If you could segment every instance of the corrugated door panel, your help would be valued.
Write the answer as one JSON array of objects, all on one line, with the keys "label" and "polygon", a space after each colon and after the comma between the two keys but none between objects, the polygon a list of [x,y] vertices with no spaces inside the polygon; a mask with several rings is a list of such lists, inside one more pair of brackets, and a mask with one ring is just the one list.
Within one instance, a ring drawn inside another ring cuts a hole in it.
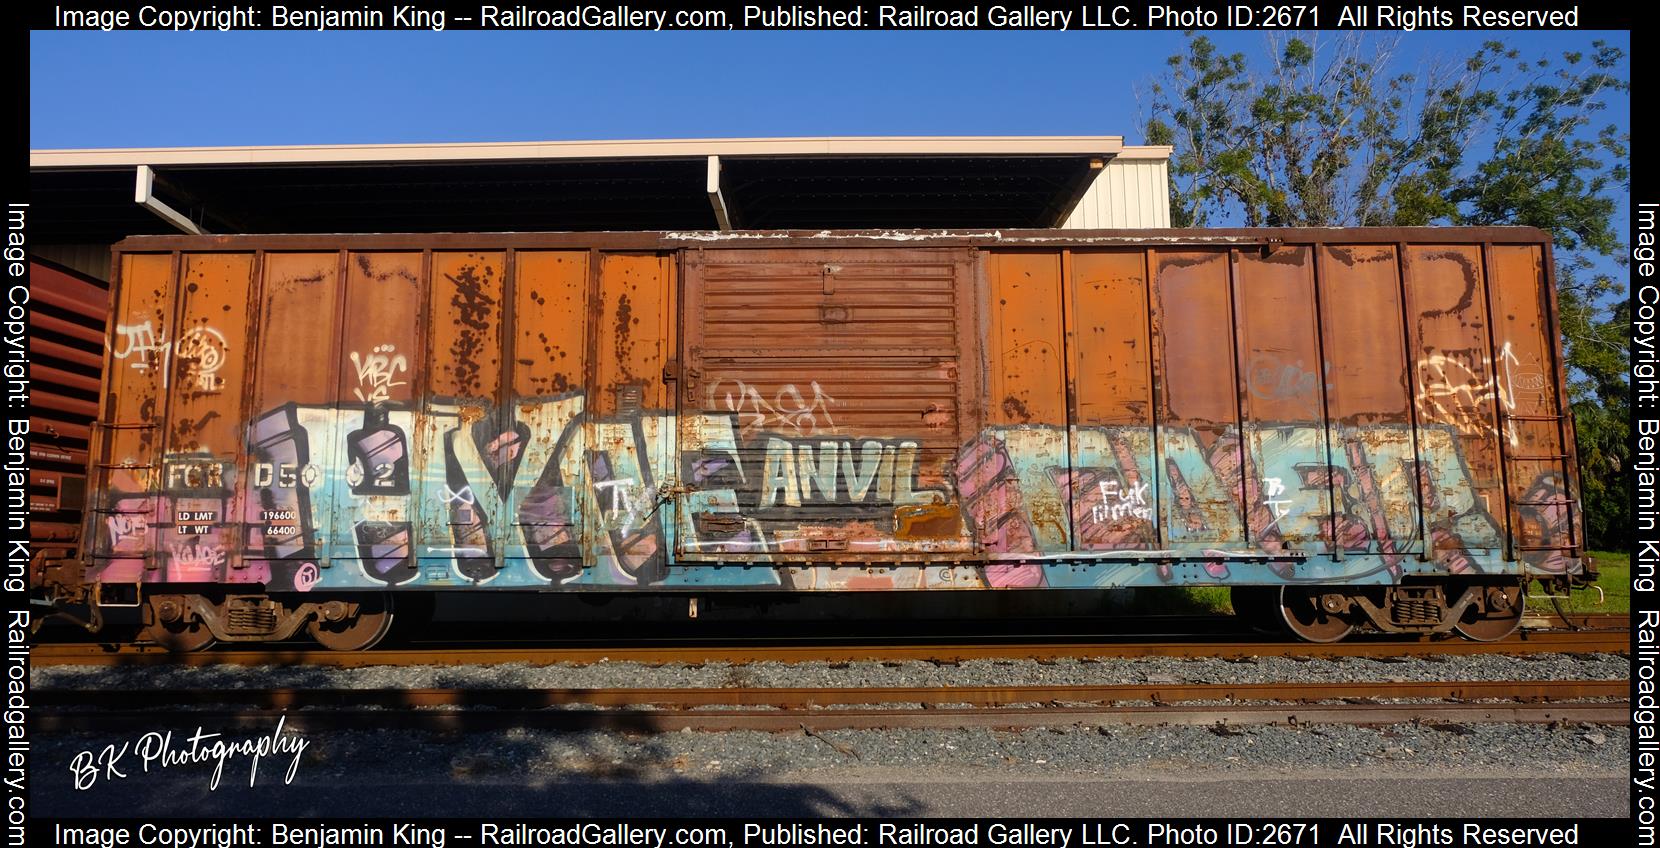
[{"label": "corrugated door panel", "polygon": [[1523,561],[1547,571],[1566,571],[1579,541],[1577,491],[1570,476],[1571,462],[1564,435],[1568,432],[1553,367],[1559,349],[1548,314],[1548,292],[1542,248],[1537,245],[1495,245],[1489,248],[1489,265],[1496,309],[1494,332],[1498,361],[1498,387],[1508,462],[1507,472],[1514,542]]},{"label": "corrugated door panel", "polygon": [[960,251],[865,250],[791,251],[707,251],[692,254],[687,280],[687,362],[680,389],[684,483],[693,491],[681,501],[680,546],[689,553],[800,555],[807,560],[842,551],[879,557],[885,552],[966,550],[970,544],[954,496],[960,417],[958,349],[968,255]]},{"label": "corrugated door panel", "polygon": [[353,252],[347,256],[343,314],[337,324],[339,343],[333,361],[334,418],[325,455],[330,456],[330,502],[333,508],[328,583],[335,585],[397,585],[416,577],[411,521],[417,510],[419,468],[412,457],[420,376],[414,371],[422,361],[422,254],[412,252],[380,253]]},{"label": "corrugated door panel", "polygon": [[1502,537],[1496,519],[1503,514],[1504,493],[1500,490],[1498,471],[1499,458],[1481,253],[1479,246],[1408,246],[1405,269],[1415,370],[1416,403],[1419,426],[1419,467],[1427,523],[1437,560],[1454,572],[1472,568],[1463,550],[1498,548]]},{"label": "corrugated door panel", "polygon": [[241,572],[242,495],[239,477],[244,466],[242,430],[245,368],[249,360],[249,319],[254,256],[247,253],[185,254],[181,272],[177,331],[168,375],[163,486],[172,501],[161,527],[167,536],[158,546],[167,553],[166,580],[181,582],[233,582],[247,579]]},{"label": "corrugated door panel", "polygon": [[426,329],[426,415],[419,420],[412,438],[421,480],[416,488],[416,552],[424,582],[488,581],[498,574],[490,537],[499,524],[501,496],[494,476],[500,464],[501,321],[505,256],[502,252],[435,252],[430,255],[429,305],[430,324]]},{"label": "corrugated door panel", "polygon": [[1069,502],[1076,546],[1084,550],[1151,549],[1158,543],[1153,514],[1159,484],[1153,438],[1153,413],[1145,250],[1070,253],[1068,331],[1072,401],[1071,464],[1055,481],[1056,487]]},{"label": "corrugated door panel", "polygon": [[[976,442],[979,448],[1006,451],[1008,464],[1020,484],[1016,502],[1006,503],[997,483],[975,478],[970,485],[974,497],[965,496],[981,548],[991,553],[1061,552],[1072,548],[1072,515],[1065,488],[1058,484],[1070,471],[1066,368],[1065,316],[1061,252],[992,252],[987,258],[989,280],[986,419],[989,427]],[[1017,512],[1023,513],[1031,531],[1006,532]],[[980,461],[975,469],[982,473],[997,466]],[[1036,550],[1026,550],[1025,539],[1031,539]]]},{"label": "corrugated door panel", "polygon": [[601,582],[650,584],[660,582],[667,572],[669,544],[663,530],[661,485],[671,476],[672,429],[664,414],[670,403],[664,376],[676,347],[674,263],[670,257],[658,254],[601,254],[598,264],[599,294],[589,318],[593,322],[595,387],[589,396],[590,412],[581,469],[587,490],[584,509],[592,519],[581,524],[594,560],[610,572]]},{"label": "corrugated door panel", "polygon": [[1242,426],[1246,448],[1244,469],[1227,474],[1224,466],[1212,465],[1230,488],[1243,489],[1248,543],[1268,552],[1305,548],[1320,541],[1332,511],[1322,389],[1323,373],[1314,290],[1314,251],[1307,246],[1283,246],[1276,250],[1235,250],[1235,310],[1240,361],[1243,365]]},{"label": "corrugated door panel", "polygon": [[527,567],[543,580],[562,581],[580,574],[582,566],[580,493],[584,484],[582,469],[585,441],[576,422],[583,409],[587,354],[585,333],[589,276],[588,251],[520,251],[515,254],[513,397],[516,434],[522,447],[508,508],[516,531],[503,545],[510,567]]},{"label": "corrugated door panel", "polygon": [[257,337],[252,402],[247,427],[247,465],[245,471],[245,560],[251,573],[263,571],[272,591],[308,590],[321,580],[324,548],[330,537],[331,480],[337,476],[337,466],[332,465],[334,412],[333,372],[337,369],[339,277],[339,252],[295,254],[269,253],[264,256],[259,289],[260,319]]},{"label": "corrugated door panel", "polygon": [[711,250],[705,257],[706,268],[720,268],[705,291],[702,348],[711,352],[773,351],[822,353],[839,350],[878,354],[884,351],[928,352],[949,355],[956,351],[956,289],[949,262],[907,264],[880,256],[880,251],[838,252],[821,261],[739,263]]},{"label": "corrugated door panel", "polygon": [[95,462],[88,532],[82,536],[91,542],[94,566],[90,578],[108,582],[132,582],[161,579],[161,557],[149,558],[149,552],[162,550],[170,517],[161,495],[165,379],[171,365],[173,321],[173,254],[124,254],[121,261],[116,302],[110,318],[109,351],[105,359],[104,378],[108,392],[92,450]]},{"label": "corrugated door panel", "polygon": [[1423,550],[1417,514],[1418,492],[1411,473],[1416,459],[1397,256],[1392,245],[1326,246],[1320,271],[1323,341],[1327,367],[1327,401],[1334,472],[1332,484],[1336,507],[1335,532],[1345,550],[1377,553],[1390,557]]},{"label": "corrugated door panel", "polygon": [[1213,251],[1154,252],[1153,317],[1157,362],[1159,449],[1166,484],[1159,490],[1160,508],[1166,539],[1173,543],[1244,544],[1238,493],[1223,480],[1237,481],[1241,463],[1237,424],[1240,383],[1236,377],[1233,322],[1230,306],[1229,253]]}]

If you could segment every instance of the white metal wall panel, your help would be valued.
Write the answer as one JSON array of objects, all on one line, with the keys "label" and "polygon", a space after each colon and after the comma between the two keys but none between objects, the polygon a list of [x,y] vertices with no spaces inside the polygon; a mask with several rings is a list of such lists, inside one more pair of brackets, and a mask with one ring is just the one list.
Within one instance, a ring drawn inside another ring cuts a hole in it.
[{"label": "white metal wall panel", "polygon": [[1166,159],[1118,159],[1108,161],[1060,228],[1070,229],[1161,228],[1170,226],[1168,183],[1168,163]]}]

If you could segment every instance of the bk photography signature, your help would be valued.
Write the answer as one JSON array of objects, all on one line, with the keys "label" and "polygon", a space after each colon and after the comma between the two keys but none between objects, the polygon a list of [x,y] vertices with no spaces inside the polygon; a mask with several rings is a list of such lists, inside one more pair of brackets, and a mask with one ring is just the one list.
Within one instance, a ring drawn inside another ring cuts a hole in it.
[{"label": "bk photography signature", "polygon": [[70,767],[76,790],[88,790],[100,780],[110,781],[127,778],[135,767],[145,774],[173,767],[213,763],[209,791],[217,789],[228,761],[238,757],[250,758],[248,786],[254,786],[261,759],[292,754],[283,782],[288,785],[295,777],[302,755],[311,742],[296,733],[284,733],[284,715],[269,735],[236,739],[225,738],[219,733],[208,733],[199,725],[195,733],[176,744],[173,731],[154,731],[146,733],[134,741],[107,744],[100,749],[82,751],[73,758]]}]

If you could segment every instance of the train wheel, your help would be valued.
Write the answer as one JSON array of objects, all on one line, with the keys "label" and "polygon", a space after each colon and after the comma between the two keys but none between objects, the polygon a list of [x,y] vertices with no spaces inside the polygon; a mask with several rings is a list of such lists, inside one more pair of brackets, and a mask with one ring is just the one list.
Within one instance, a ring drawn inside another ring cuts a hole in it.
[{"label": "train wheel", "polygon": [[1236,616],[1248,627],[1262,632],[1280,634],[1285,630],[1279,605],[1279,591],[1277,587],[1267,586],[1241,585],[1230,588],[1230,600]]},{"label": "train wheel", "polygon": [[1467,589],[1467,593],[1484,593],[1484,597],[1478,596],[1477,601],[1468,606],[1462,619],[1454,628],[1459,634],[1473,641],[1488,642],[1502,640],[1516,631],[1520,624],[1525,608],[1525,595],[1522,584],[1477,586]]},{"label": "train wheel", "polygon": [[1294,635],[1306,641],[1320,643],[1336,642],[1348,636],[1356,628],[1346,615],[1350,603],[1344,594],[1320,587],[1284,586],[1280,592],[1280,605],[1281,619]]},{"label": "train wheel", "polygon": [[153,596],[148,599],[148,618],[150,622],[140,632],[140,637],[146,639],[171,652],[185,653],[203,650],[215,643],[215,637],[204,621],[191,613],[184,599],[179,596]]},{"label": "train wheel", "polygon": [[393,619],[392,597],[387,594],[364,595],[356,601],[356,614],[352,616],[348,602],[340,600],[325,602],[322,616],[307,623],[307,632],[321,645],[331,650],[342,651],[361,651],[373,647],[390,631]]}]

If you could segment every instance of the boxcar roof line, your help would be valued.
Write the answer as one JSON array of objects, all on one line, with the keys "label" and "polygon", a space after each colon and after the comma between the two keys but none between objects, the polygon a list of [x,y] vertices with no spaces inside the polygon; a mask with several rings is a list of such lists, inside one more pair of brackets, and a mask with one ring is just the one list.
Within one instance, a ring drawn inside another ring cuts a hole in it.
[{"label": "boxcar roof line", "polygon": [[1533,227],[1404,227],[1396,228],[1293,228],[1069,230],[840,230],[589,232],[274,234],[206,236],[172,235],[131,236],[114,245],[121,252],[221,250],[396,249],[446,249],[570,247],[605,249],[665,249],[716,246],[723,248],[814,246],[907,243],[917,246],[962,247],[1078,247],[1300,243],[1476,243],[1517,244],[1550,242],[1550,234]]}]

